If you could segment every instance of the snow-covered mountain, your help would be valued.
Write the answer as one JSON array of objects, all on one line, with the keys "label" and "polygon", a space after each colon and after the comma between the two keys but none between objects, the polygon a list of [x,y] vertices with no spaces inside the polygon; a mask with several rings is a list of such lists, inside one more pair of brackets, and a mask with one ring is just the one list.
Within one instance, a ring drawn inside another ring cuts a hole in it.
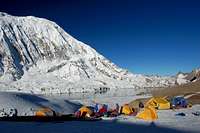
[{"label": "snow-covered mountain", "polygon": [[191,70],[193,71],[188,73],[179,72],[176,76],[176,84],[181,85],[179,84],[184,84],[192,82],[196,82],[196,81],[200,80],[200,68],[196,68],[198,69]]},{"label": "snow-covered mountain", "polygon": [[12,16],[5,13],[0,13],[0,90],[24,91],[28,92],[41,93],[51,92],[54,93],[75,92],[98,91],[115,88],[129,88],[152,87],[166,86],[175,84],[175,78],[169,77],[151,76],[147,76],[139,74],[133,74],[126,70],[120,68],[100,54],[95,50],[89,46],[77,40],[67,33],[55,23],[46,19],[31,16],[23,17]]}]

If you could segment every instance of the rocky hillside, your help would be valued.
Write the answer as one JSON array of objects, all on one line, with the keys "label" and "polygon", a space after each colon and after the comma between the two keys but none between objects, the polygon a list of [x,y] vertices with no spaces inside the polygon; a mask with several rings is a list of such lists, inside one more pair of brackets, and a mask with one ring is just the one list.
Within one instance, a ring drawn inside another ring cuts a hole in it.
[{"label": "rocky hillside", "polygon": [[196,81],[200,80],[200,69],[193,69],[195,70],[191,70],[193,71],[188,73],[179,72],[176,76],[176,84],[180,85],[183,84],[192,82],[196,82]]}]

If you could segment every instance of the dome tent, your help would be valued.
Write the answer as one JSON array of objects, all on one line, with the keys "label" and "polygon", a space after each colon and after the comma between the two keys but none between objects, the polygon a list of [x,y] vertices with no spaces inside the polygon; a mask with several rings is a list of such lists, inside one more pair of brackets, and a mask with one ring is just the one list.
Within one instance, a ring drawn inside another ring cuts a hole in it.
[{"label": "dome tent", "polygon": [[148,101],[146,102],[145,106],[151,106],[155,108],[156,109],[164,110],[165,109],[170,109],[170,102],[165,99],[165,98],[158,97],[154,97],[152,98]]},{"label": "dome tent", "polygon": [[128,104],[126,104],[122,106],[120,110],[120,113],[127,115],[130,115],[134,113],[133,109],[134,110],[135,109],[131,108]]},{"label": "dome tent", "polygon": [[42,117],[49,117],[56,116],[55,110],[54,112],[52,109],[48,108],[42,108],[40,109],[37,111],[36,110],[35,116]]},{"label": "dome tent", "polygon": [[157,119],[158,119],[157,113],[154,107],[150,106],[146,107],[136,115],[137,118],[145,120],[149,120],[153,121]]},{"label": "dome tent", "polygon": [[83,117],[86,116],[90,117],[93,113],[93,112],[89,107],[85,106],[84,106],[79,109],[79,110],[81,114],[79,115]]}]

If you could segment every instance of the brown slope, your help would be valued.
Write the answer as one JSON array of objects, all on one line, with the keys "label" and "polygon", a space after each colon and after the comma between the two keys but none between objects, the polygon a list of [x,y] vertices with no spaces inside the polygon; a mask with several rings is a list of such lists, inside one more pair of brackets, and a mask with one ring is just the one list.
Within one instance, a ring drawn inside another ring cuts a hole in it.
[{"label": "brown slope", "polygon": [[161,88],[154,90],[151,92],[153,96],[171,96],[182,95],[186,95],[198,92],[200,92],[200,81],[196,81],[198,82],[194,82],[182,85],[175,86],[167,88]]},{"label": "brown slope", "polygon": [[195,104],[200,104],[200,81],[196,81],[196,82],[176,86],[167,88],[161,88],[151,91],[152,95],[155,96],[167,96],[171,97],[175,96],[180,95],[186,96],[190,103]]}]

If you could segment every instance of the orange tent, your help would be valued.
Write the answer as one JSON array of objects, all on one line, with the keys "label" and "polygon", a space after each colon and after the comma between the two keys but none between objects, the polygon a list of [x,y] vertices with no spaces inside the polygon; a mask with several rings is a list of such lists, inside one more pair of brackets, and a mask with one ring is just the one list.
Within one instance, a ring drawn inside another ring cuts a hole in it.
[{"label": "orange tent", "polygon": [[48,108],[43,108],[39,109],[37,112],[36,110],[35,116],[45,117],[48,116],[54,116],[55,114],[55,113],[52,109]]}]

